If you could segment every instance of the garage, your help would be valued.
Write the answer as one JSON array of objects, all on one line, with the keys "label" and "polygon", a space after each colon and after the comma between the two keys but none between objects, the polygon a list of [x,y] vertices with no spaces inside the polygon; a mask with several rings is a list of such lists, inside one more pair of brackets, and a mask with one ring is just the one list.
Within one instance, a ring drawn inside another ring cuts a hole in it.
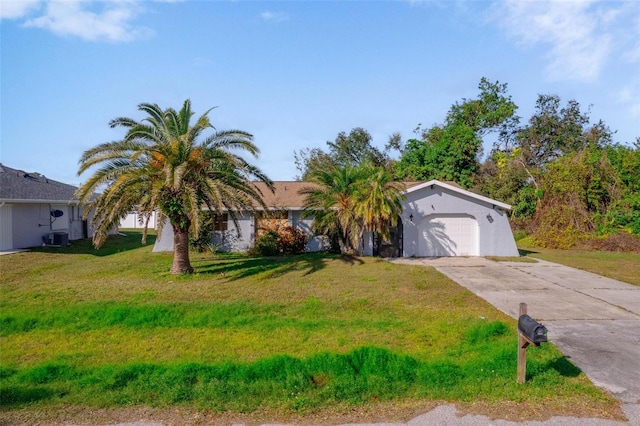
[{"label": "garage", "polygon": [[451,256],[478,256],[478,225],[476,219],[469,215],[459,214],[442,214],[440,215],[430,215],[423,218],[419,225],[419,255],[428,257]]}]

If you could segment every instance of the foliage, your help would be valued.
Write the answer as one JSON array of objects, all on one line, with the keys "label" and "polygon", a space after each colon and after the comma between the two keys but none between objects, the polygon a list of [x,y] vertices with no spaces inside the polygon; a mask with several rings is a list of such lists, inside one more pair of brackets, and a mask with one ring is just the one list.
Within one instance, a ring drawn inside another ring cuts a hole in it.
[{"label": "foliage", "polygon": [[536,105],[536,111],[529,121],[529,125],[519,131],[517,137],[517,143],[520,148],[521,158],[527,167],[541,167],[547,164],[563,155],[579,151],[589,146],[596,147],[603,147],[611,142],[611,132],[601,121],[589,127],[589,113],[581,111],[579,102],[572,100],[568,101],[566,107],[560,108],[560,98],[556,95],[539,95]]},{"label": "foliage", "polygon": [[253,247],[250,248],[248,252],[250,255],[263,256],[275,256],[279,254],[278,246],[278,242],[279,236],[278,232],[274,230],[268,230],[257,238]]},{"label": "foliage", "polygon": [[306,245],[308,241],[308,237],[302,230],[290,225],[288,225],[283,227],[279,230],[277,243],[278,251],[283,254],[291,255],[304,253],[306,249]]},{"label": "foliage", "polygon": [[556,248],[570,248],[591,235],[601,227],[598,219],[605,217],[613,201],[619,199],[619,194],[617,177],[604,150],[592,147],[573,154],[568,154],[549,164],[542,183],[544,195],[534,217],[535,232],[533,236],[542,246]]},{"label": "foliage", "polygon": [[214,214],[210,211],[204,210],[199,213],[199,221],[200,225],[197,234],[194,228],[192,229],[189,241],[189,246],[200,253],[208,251],[212,251],[213,220]]},{"label": "foliage", "polygon": [[613,202],[606,214],[604,232],[615,232],[620,230],[640,236],[640,137],[632,147],[625,146],[618,144],[607,147],[607,155],[611,164],[620,180],[621,192],[621,197]]},{"label": "foliage", "polygon": [[466,188],[472,186],[473,177],[478,169],[478,159],[482,153],[483,136],[493,132],[498,132],[501,138],[506,138],[511,134],[513,126],[517,124],[518,118],[515,114],[517,107],[507,95],[507,84],[491,83],[483,77],[478,87],[480,91],[478,99],[467,100],[454,104],[448,113],[444,124],[435,126],[422,132],[421,139],[411,139],[406,144],[396,170],[397,176],[402,179],[425,180],[435,179],[453,181]]},{"label": "foliage", "polygon": [[[315,171],[328,169],[333,167],[356,166],[366,163],[370,163],[377,167],[391,168],[391,160],[386,150],[382,152],[372,144],[373,140],[371,135],[364,129],[360,127],[355,127],[349,133],[341,132],[337,135],[334,141],[327,141],[328,153],[319,148],[308,149],[302,149],[294,153],[296,167],[301,174],[301,180],[308,180]],[[395,135],[391,135],[389,144],[393,143]]]},{"label": "foliage", "polygon": [[278,228],[269,229],[257,238],[256,242],[252,248],[247,252],[252,255],[266,256],[287,255],[292,255],[304,253],[306,249],[306,245],[308,241],[308,237],[302,230],[290,225],[276,227]]},{"label": "foliage", "polygon": [[[252,141],[252,135],[239,130],[217,131],[205,138],[202,133],[213,128],[208,117],[209,109],[192,124],[191,101],[186,100],[179,112],[171,108],[163,110],[157,104],[139,104],[138,109],[148,115],[142,121],[121,117],[110,121],[110,127],[124,127],[128,131],[121,141],[104,143],[84,152],[80,160],[79,175],[93,167],[99,167],[76,194],[81,204],[87,205],[86,212],[94,211],[94,243],[97,248],[103,244],[109,231],[118,226],[120,219],[133,209],[147,215],[157,209],[170,221],[174,234],[174,254],[171,272],[175,274],[191,273],[193,269],[189,260],[189,235],[192,225],[196,236],[200,233],[200,211],[204,205],[212,212],[229,211],[235,221],[235,211],[252,209],[252,201],[262,203],[261,195],[250,182],[255,178],[272,186],[265,174],[232,151],[241,150],[257,157],[259,151]],[[106,186],[102,193],[94,195],[102,186]]]},{"label": "foliage", "polygon": [[512,219],[519,221],[525,220],[532,217],[536,209],[542,193],[537,186],[537,179],[532,176],[527,168],[523,166],[519,157],[519,147],[509,152],[494,150],[489,157],[481,166],[478,173],[474,177],[474,184],[472,189],[479,193],[483,193],[490,197],[507,203],[512,206]]},{"label": "foliage", "polygon": [[640,228],[640,206],[638,177],[640,170],[637,149],[612,144],[612,131],[601,121],[591,124],[588,109],[585,113],[577,101],[569,100],[564,107],[558,95],[538,95],[535,112],[526,125],[514,132],[508,143],[496,144],[491,154],[474,179],[474,187],[476,191],[506,202],[513,206],[512,217],[515,223],[528,229],[541,245],[569,248],[600,235],[621,232],[638,232]]},{"label": "foliage", "polygon": [[313,230],[318,235],[324,235],[331,238],[337,235],[341,253],[350,253],[358,249],[362,252],[364,245],[364,231],[378,232],[385,236],[389,225],[394,226],[401,211],[402,186],[393,181],[389,172],[369,163],[364,163],[358,166],[345,165],[341,167],[337,166],[327,170],[316,170],[309,178],[316,186],[304,189],[302,193],[305,197],[304,207],[307,215],[314,217]]},{"label": "foliage", "polygon": [[468,125],[456,123],[443,127],[435,126],[423,133],[422,140],[412,139],[407,142],[403,156],[397,166],[397,172],[400,178],[415,180],[427,180],[436,179],[446,181],[453,181],[464,187],[470,187],[471,179],[478,167],[476,155],[481,146],[482,141],[478,138],[473,130]]}]

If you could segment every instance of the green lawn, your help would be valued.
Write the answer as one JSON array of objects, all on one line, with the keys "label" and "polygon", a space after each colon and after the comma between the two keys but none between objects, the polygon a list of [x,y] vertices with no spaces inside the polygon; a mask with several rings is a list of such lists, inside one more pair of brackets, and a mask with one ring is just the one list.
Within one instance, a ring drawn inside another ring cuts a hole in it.
[{"label": "green lawn", "polygon": [[77,410],[145,406],[161,409],[176,407],[206,413],[272,413],[305,415],[364,407],[410,406],[412,410],[439,400],[496,409],[499,416],[506,415],[500,407],[509,407],[510,413],[542,418],[556,413],[619,417],[618,403],[593,385],[550,344],[528,350],[528,383],[516,385],[516,322],[432,269],[391,264],[375,258],[355,258],[314,254],[293,257],[253,258],[237,255],[193,254],[194,276],[168,275],[171,255],[151,253],[151,245],[140,247],[138,233],[111,237],[104,248],[96,252],[86,240],[65,248],[39,248],[29,252],[0,257],[2,276],[0,307],[0,415],[40,415],[69,406]]},{"label": "green lawn", "polygon": [[632,284],[640,286],[640,253],[618,252],[589,251],[583,250],[565,250],[541,248],[533,246],[525,240],[522,240],[517,243],[521,253],[528,258],[537,258],[566,265]]}]

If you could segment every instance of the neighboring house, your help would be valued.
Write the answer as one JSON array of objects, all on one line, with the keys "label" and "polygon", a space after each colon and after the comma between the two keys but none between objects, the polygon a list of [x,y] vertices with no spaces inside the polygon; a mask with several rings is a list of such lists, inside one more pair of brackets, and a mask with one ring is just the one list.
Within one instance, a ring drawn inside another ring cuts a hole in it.
[{"label": "neighboring house", "polygon": [[16,170],[0,164],[0,250],[10,250],[40,246],[44,243],[55,245],[65,245],[68,241],[90,237],[87,222],[82,220],[82,212],[76,201],[72,200],[76,187],[55,181],[38,174]]},{"label": "neighboring house", "polygon": [[[136,211],[132,211],[127,214],[127,216],[120,221],[119,228],[127,228],[129,229],[144,228],[145,218]],[[158,221],[159,215],[157,211],[153,211],[151,215],[148,222],[148,228],[153,229],[157,229],[158,225]]]},{"label": "neighboring house", "polygon": [[[512,206],[468,191],[455,184],[433,180],[426,182],[406,182],[406,199],[403,203],[403,210],[397,227],[391,229],[390,241],[382,241],[375,235],[366,235],[364,254],[391,257],[490,256],[518,256],[518,252],[508,220],[507,212]],[[271,192],[262,184],[256,184],[262,192],[265,203],[269,208],[269,213],[256,206],[259,214],[239,213],[238,218],[239,238],[236,226],[226,213],[217,217],[213,243],[222,251],[244,251],[252,246],[261,229],[274,225],[274,220],[300,228],[311,235],[312,218],[305,218],[303,210],[304,196],[299,193],[300,189],[313,185],[308,182],[290,181],[274,182],[275,192]],[[165,226],[154,247],[154,251],[172,251],[173,235],[170,226]],[[307,251],[317,251],[326,247],[321,237],[313,237],[307,247]]]}]

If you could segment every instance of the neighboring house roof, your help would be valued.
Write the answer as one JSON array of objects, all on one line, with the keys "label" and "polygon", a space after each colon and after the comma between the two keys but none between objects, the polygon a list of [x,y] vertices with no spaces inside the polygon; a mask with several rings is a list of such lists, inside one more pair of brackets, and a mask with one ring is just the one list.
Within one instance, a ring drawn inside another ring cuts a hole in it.
[{"label": "neighboring house roof", "polygon": [[70,203],[77,188],[73,186],[56,181],[36,173],[29,173],[0,164],[0,202],[41,203]]}]

